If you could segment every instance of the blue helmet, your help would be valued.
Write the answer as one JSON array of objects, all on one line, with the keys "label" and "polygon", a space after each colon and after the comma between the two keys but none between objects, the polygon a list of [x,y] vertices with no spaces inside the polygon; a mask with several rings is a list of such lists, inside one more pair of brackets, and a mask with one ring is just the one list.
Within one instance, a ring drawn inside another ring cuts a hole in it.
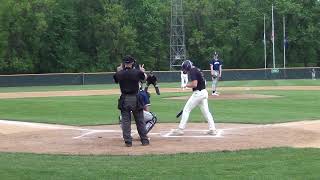
[{"label": "blue helmet", "polygon": [[189,60],[185,60],[182,64],[181,66],[182,70],[182,71],[186,72],[190,71],[193,65],[193,63]]}]

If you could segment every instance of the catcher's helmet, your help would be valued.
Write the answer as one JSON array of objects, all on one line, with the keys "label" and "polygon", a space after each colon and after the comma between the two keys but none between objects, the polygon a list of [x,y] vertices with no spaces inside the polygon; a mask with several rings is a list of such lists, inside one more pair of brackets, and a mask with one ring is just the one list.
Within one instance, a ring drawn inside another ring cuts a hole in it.
[{"label": "catcher's helmet", "polygon": [[190,71],[193,65],[193,64],[190,60],[186,60],[182,63],[181,67],[183,72],[184,71],[185,72]]}]

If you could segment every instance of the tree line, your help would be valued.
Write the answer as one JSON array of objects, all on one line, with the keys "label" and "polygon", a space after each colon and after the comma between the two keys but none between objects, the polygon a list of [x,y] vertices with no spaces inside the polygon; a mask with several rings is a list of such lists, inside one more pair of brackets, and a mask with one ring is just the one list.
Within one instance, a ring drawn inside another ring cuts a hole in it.
[{"label": "tree line", "polygon": [[[148,69],[153,70],[169,70],[171,0],[166,0],[52,0],[0,0],[0,74],[28,73],[77,72],[93,72],[114,71],[120,63],[123,56],[129,54],[134,57]],[[276,61],[277,67],[282,67],[283,47],[282,17],[285,16],[288,45],[286,50],[287,66],[320,66],[320,2],[316,0],[307,0],[303,1],[295,0],[248,0],[244,1],[236,0],[183,0],[187,56],[198,66],[204,69],[209,69],[208,63],[214,51],[218,52],[224,63],[224,68],[264,68],[263,18],[266,14],[267,48],[267,61],[268,67],[272,67],[271,17],[271,4],[275,5],[275,39]]]}]

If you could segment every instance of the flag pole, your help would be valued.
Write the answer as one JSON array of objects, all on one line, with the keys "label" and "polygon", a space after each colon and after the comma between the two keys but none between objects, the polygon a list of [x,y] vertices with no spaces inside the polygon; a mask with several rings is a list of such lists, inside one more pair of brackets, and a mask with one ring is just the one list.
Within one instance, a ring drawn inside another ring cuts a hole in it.
[{"label": "flag pole", "polygon": [[285,27],[285,16],[283,16],[283,45],[284,43],[283,48],[283,52],[284,50],[283,55],[283,67],[285,70],[286,66],[286,42]]},{"label": "flag pole", "polygon": [[266,54],[266,18],[264,14],[264,52],[265,66],[265,70],[267,67],[267,62],[266,64],[267,59]]},{"label": "flag pole", "polygon": [[272,36],[273,50],[273,68],[275,68],[275,43],[274,40],[275,42],[274,31],[274,7],[272,3]]}]

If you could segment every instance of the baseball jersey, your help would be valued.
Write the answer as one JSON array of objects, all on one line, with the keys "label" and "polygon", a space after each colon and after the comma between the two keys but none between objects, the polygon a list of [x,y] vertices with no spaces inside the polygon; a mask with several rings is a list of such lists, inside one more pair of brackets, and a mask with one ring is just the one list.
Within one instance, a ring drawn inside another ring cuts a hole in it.
[{"label": "baseball jersey", "polygon": [[205,79],[203,74],[199,68],[194,67],[190,70],[189,74],[191,81],[197,80],[198,81],[197,86],[198,87],[193,88],[193,91],[199,90],[200,91],[206,88],[205,83]]},{"label": "baseball jersey", "polygon": [[181,78],[188,78],[188,73],[186,72],[181,71]]},{"label": "baseball jersey", "polygon": [[187,72],[181,71],[181,75],[187,75]]},{"label": "baseball jersey", "polygon": [[219,60],[213,60],[215,59],[211,60],[210,64],[213,65],[213,70],[220,71],[220,66],[222,66],[222,61],[218,59]]}]

